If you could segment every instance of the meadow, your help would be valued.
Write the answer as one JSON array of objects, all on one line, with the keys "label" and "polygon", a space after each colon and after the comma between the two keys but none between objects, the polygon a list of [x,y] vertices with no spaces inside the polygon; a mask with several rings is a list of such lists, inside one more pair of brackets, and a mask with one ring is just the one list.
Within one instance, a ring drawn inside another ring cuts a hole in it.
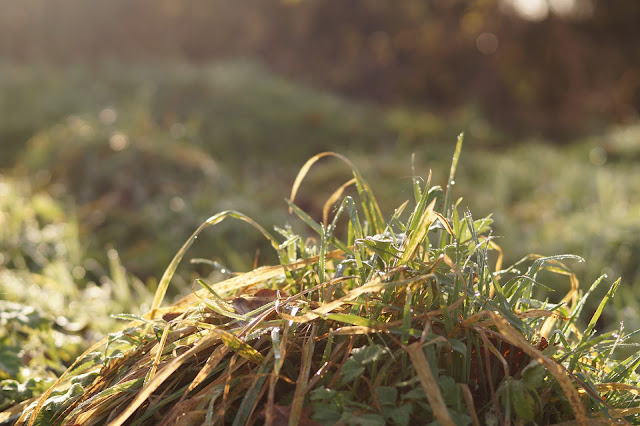
[{"label": "meadow", "polygon": [[[604,129],[598,134],[560,145],[534,138],[519,141],[490,126],[473,105],[443,116],[425,109],[367,105],[290,83],[249,62],[232,62],[206,66],[185,65],[30,68],[6,64],[0,67],[0,140],[2,144],[0,191],[1,394],[0,410],[23,408],[52,384],[90,346],[107,338],[107,347],[69,372],[72,382],[43,408],[42,415],[77,415],[99,366],[120,365],[125,376],[130,365],[149,365],[148,377],[121,385],[119,375],[105,377],[94,396],[120,385],[118,397],[106,402],[93,398],[97,423],[124,393],[140,395],[159,389],[177,397],[196,388],[187,383],[156,380],[154,389],[148,388],[158,367],[179,358],[174,348],[214,350],[218,379],[205,376],[211,371],[190,365],[199,398],[212,400],[200,415],[212,422],[216,398],[221,397],[233,422],[256,419],[258,401],[242,399],[242,389],[263,389],[269,402],[263,416],[276,416],[276,407],[292,404],[287,416],[302,416],[302,399],[311,398],[318,423],[407,422],[416,417],[467,423],[493,416],[540,422],[563,421],[581,415],[563,378],[544,362],[554,355],[591,391],[585,402],[585,415],[620,413],[632,422],[638,400],[610,383],[637,384],[638,356],[633,331],[639,329],[640,249],[639,126]],[[251,310],[239,310],[232,302],[244,297],[230,289],[221,293],[212,285],[264,265],[290,265],[303,258],[309,262],[295,271],[267,282],[268,289],[283,291]],[[477,354],[496,345],[491,364],[506,356],[496,341],[474,328],[480,322],[506,336],[502,344],[528,348],[527,356],[540,359],[548,374],[508,361],[514,381],[483,381],[477,375]],[[323,363],[340,358],[343,366],[315,381],[313,391],[283,383],[285,400],[273,399],[281,368],[295,383],[298,364],[321,372]],[[375,381],[378,368],[395,373],[378,383],[376,412],[365,412],[357,390],[367,384],[358,365],[366,365],[366,376]],[[215,323],[222,331],[219,346],[199,347],[202,335],[193,330],[171,342],[171,335],[188,321],[202,328]],[[347,156],[353,168],[334,158],[322,158],[307,172],[292,205],[286,203],[299,170],[310,157],[327,150]],[[270,336],[272,343],[249,347],[236,336],[253,317],[261,319],[251,337]],[[246,381],[230,395],[223,385],[237,368],[254,378],[275,370],[268,381]],[[134,414],[140,424],[181,410],[152,404],[153,409]],[[546,336],[552,343],[546,353],[534,331],[544,325],[561,331]],[[357,291],[356,281],[384,287],[381,299]],[[470,409],[468,399],[479,389],[498,395]],[[443,399],[421,393],[426,381],[437,379]],[[450,170],[459,132],[466,135],[454,175]],[[181,300],[161,318],[142,318],[149,311]],[[422,357],[412,344],[428,339],[438,342]],[[423,275],[434,274],[437,296],[421,287]],[[323,317],[315,311],[337,299],[336,312]],[[269,316],[280,299],[289,310],[277,319]],[[342,189],[343,202],[331,195],[353,176],[358,183]],[[183,300],[199,288],[206,308],[196,309],[201,300]],[[540,315],[527,319],[509,313],[536,309]],[[516,389],[526,389],[524,401],[508,400]],[[428,377],[429,364],[441,366],[441,376]],[[190,237],[205,222],[217,226]],[[541,389],[548,389],[548,399],[533,401]],[[517,339],[515,329],[530,340],[529,347]],[[312,260],[334,252],[331,262]],[[159,357],[144,360],[140,348]],[[475,382],[475,391],[454,384]],[[123,337],[123,321],[134,321]],[[228,219],[239,218],[262,227],[252,226]],[[184,253],[181,248],[185,240],[194,244]],[[471,319],[456,329],[456,318]],[[597,396],[610,391],[606,404]],[[304,293],[304,303],[291,298]],[[375,279],[386,275],[385,287]],[[459,354],[447,357],[443,348]],[[421,380],[408,380],[415,371]]]}]

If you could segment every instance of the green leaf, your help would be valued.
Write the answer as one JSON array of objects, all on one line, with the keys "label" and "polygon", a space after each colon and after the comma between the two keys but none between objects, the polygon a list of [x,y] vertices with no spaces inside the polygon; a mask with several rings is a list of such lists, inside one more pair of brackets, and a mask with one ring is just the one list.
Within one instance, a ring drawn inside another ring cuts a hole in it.
[{"label": "green leaf", "polygon": [[[78,398],[85,392],[80,384],[74,384],[64,393],[49,397],[39,413],[34,425],[44,426],[54,424],[56,414],[61,413]],[[28,408],[35,408],[35,402],[32,407]],[[31,414],[25,419],[28,420]]]},{"label": "green leaf", "polygon": [[453,405],[457,403],[459,398],[461,397],[459,393],[459,386],[452,377],[446,376],[438,376],[438,383],[443,398],[448,405]]},{"label": "green leaf", "polygon": [[0,341],[0,378],[7,377],[15,378],[19,373],[24,364],[22,360],[18,355],[22,348],[17,345],[6,345]]},{"label": "green leaf", "polygon": [[530,390],[535,391],[539,389],[543,384],[544,380],[548,373],[548,371],[541,365],[534,361],[533,361],[523,369],[522,374],[522,381],[525,386]]},{"label": "green leaf", "polygon": [[328,389],[324,387],[320,387],[310,392],[310,399],[313,401],[326,401],[334,399],[338,392],[332,389]]},{"label": "green leaf", "polygon": [[90,385],[99,374],[97,371],[93,371],[83,374],[82,374],[75,376],[71,379],[71,383],[73,384],[77,383],[84,387]]},{"label": "green leaf", "polygon": [[381,386],[376,389],[376,393],[378,400],[382,406],[395,406],[398,394],[397,389],[391,386]]},{"label": "green leaf", "polygon": [[341,375],[342,377],[341,384],[347,384],[353,382],[358,377],[364,373],[364,366],[377,361],[389,353],[388,348],[376,344],[352,349],[351,355],[344,364],[341,370]]},{"label": "green leaf", "polygon": [[311,418],[316,421],[324,425],[333,425],[337,423],[340,419],[341,413],[334,405],[326,404],[313,404],[313,414]]},{"label": "green leaf", "polygon": [[352,357],[355,361],[365,365],[379,360],[383,357],[389,354],[389,350],[385,347],[377,344],[375,344],[353,349],[351,353]]},{"label": "green leaf", "polygon": [[370,250],[379,256],[382,260],[385,266],[389,265],[389,264],[393,258],[397,258],[401,250],[395,245],[396,241],[391,236],[383,234],[377,234],[379,235],[369,236],[363,239],[357,239],[356,242],[365,245]]},{"label": "green leaf", "polygon": [[[413,411],[413,405],[408,403],[392,409],[388,411],[389,413],[388,417],[396,424],[400,426],[405,426],[409,425],[410,421],[410,417]],[[383,410],[386,416],[387,411],[384,411],[384,407]]]},{"label": "green leaf", "polygon": [[418,386],[414,388],[407,392],[402,395],[402,400],[411,400],[415,401],[426,400],[426,395],[423,388],[420,386]]},{"label": "green leaf", "polygon": [[45,391],[50,387],[54,380],[53,378],[36,378],[30,378],[23,383],[11,379],[0,381],[0,411],[11,405],[15,404],[39,395]]},{"label": "green leaf", "polygon": [[341,382],[342,385],[348,384],[352,382],[364,373],[364,367],[360,363],[356,361],[353,358],[349,358],[344,364],[340,372],[342,378]]},{"label": "green leaf", "polygon": [[337,423],[341,417],[343,404],[342,398],[342,394],[335,390],[322,387],[320,387],[310,392],[310,397],[312,408],[312,419],[321,423],[324,425],[332,425]]},{"label": "green leaf", "polygon": [[28,306],[16,303],[0,300],[0,326],[5,329],[9,330],[13,328],[18,328],[25,327],[34,330],[42,330],[47,329],[51,321],[48,317],[37,308],[32,306]]},{"label": "green leaf", "polygon": [[527,386],[520,380],[514,380],[510,381],[506,391],[510,393],[510,395],[512,406],[519,417],[529,421],[533,421],[535,400],[527,388]]}]

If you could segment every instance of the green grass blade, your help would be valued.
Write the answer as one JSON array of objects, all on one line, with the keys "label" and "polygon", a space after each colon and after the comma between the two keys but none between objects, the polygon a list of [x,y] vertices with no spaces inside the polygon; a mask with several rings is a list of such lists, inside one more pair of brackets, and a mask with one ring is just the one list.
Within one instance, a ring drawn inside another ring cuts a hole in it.
[{"label": "green grass blade", "polygon": [[320,254],[318,265],[318,270],[319,282],[323,284],[326,280],[325,278],[326,266],[326,262],[327,244],[328,246],[327,238],[330,238],[329,234],[329,230],[325,229],[324,226],[321,226]]},{"label": "green grass blade", "polygon": [[598,286],[602,282],[606,275],[601,275],[590,287],[584,295],[580,299],[576,305],[570,318],[566,323],[563,328],[563,333],[567,333],[571,326],[571,325],[575,323],[580,315],[585,304],[587,300],[592,293]]},{"label": "green grass blade", "polygon": [[533,263],[528,270],[526,274],[527,275],[535,280],[536,275],[545,263],[552,261],[559,261],[567,259],[573,259],[579,262],[584,262],[584,259],[580,256],[568,254],[559,255],[542,257],[536,259]]},{"label": "green grass blade", "polygon": [[623,381],[626,378],[631,376],[636,370],[640,365],[640,352],[638,352],[633,355],[629,356],[627,359],[620,363],[610,371],[604,379],[604,382],[615,383]]},{"label": "green grass blade", "polygon": [[619,277],[611,286],[609,290],[600,303],[596,311],[592,317],[583,336],[588,336],[593,330],[603,311],[606,306],[612,299],[621,281]]},{"label": "green grass blade", "polygon": [[[593,331],[606,305],[610,302],[614,295],[622,279],[617,279],[611,286],[608,292],[603,298],[595,312],[592,317],[580,341],[576,347],[580,347],[590,338]],[[570,370],[574,371],[575,368],[579,359],[582,354],[577,352],[572,359],[570,363]]]},{"label": "green grass blade", "polygon": [[280,327],[274,327],[271,331],[271,337],[272,345],[274,356],[274,370],[276,375],[279,375],[283,360],[281,346],[280,331]]},{"label": "green grass blade", "polygon": [[445,193],[444,206],[447,211],[447,217],[449,217],[449,208],[448,204],[450,198],[451,188],[455,183],[455,176],[459,160],[464,139],[464,133],[460,133],[457,138],[456,146],[452,160],[450,171]]},{"label": "green grass blade", "polygon": [[[287,202],[292,212],[296,214],[301,220],[315,231],[319,235],[323,235],[323,229],[321,225],[314,220],[305,212],[297,206],[290,201],[288,199]],[[352,251],[342,242],[338,239],[333,237],[329,240],[335,247],[347,253],[352,253]]]},{"label": "green grass blade", "polygon": [[404,246],[404,252],[400,260],[400,265],[405,265],[414,257],[419,247],[425,239],[429,230],[430,225],[438,218],[433,210],[436,200],[434,199],[426,208],[415,228],[409,230],[410,232],[407,236]]},{"label": "green grass blade", "polygon": [[354,325],[372,328],[382,328],[382,324],[377,321],[357,315],[348,314],[332,313],[328,313],[323,316],[324,318],[349,324]]},{"label": "green grass blade", "polygon": [[421,196],[411,216],[410,222],[408,226],[408,232],[413,231],[418,228],[418,226],[429,205],[429,197],[430,193],[428,185],[430,184],[431,176],[431,172],[430,174],[425,188],[423,192],[422,190]]}]

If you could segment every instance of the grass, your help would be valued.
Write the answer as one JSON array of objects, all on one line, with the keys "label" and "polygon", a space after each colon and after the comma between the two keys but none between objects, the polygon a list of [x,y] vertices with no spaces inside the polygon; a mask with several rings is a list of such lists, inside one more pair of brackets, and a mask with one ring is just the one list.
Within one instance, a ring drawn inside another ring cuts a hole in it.
[{"label": "grass", "polygon": [[[213,211],[239,209],[259,223],[286,223],[281,198],[296,175],[292,165],[327,147],[347,154],[369,180],[381,207],[401,205],[408,198],[415,198],[414,172],[404,165],[413,150],[413,170],[434,169],[432,186],[447,187],[452,142],[443,137],[467,126],[470,141],[459,163],[452,192],[465,198],[456,205],[462,216],[467,206],[480,218],[492,213],[494,242],[501,246],[504,264],[517,263],[529,253],[575,253],[588,260],[569,265],[581,283],[599,282],[582,304],[582,312],[596,312],[609,289],[609,279],[597,281],[602,274],[623,278],[615,296],[600,312],[593,329],[606,333],[640,328],[635,289],[640,285],[637,263],[638,205],[637,126],[609,130],[561,149],[535,140],[492,151],[496,130],[487,128],[478,114],[468,109],[445,119],[427,111],[373,108],[294,86],[253,65],[236,63],[207,67],[176,65],[158,67],[116,66],[93,70],[75,66],[64,69],[31,69],[3,65],[0,102],[4,173],[0,180],[0,281],[1,361],[0,409],[34,397],[43,392],[84,350],[118,327],[111,315],[126,312],[136,315],[149,310],[160,275],[184,240]],[[175,271],[162,300],[169,305],[185,294],[197,277],[210,284],[235,276],[231,271],[252,269],[252,264],[277,264],[281,249],[272,250],[273,241],[245,226],[235,226],[231,213],[211,231],[201,233]],[[341,162],[322,158],[322,166],[310,167],[293,200],[315,222],[328,225],[336,209],[325,202],[351,175]],[[326,229],[300,221],[275,232],[277,243],[320,254]],[[552,267],[541,269],[532,296],[553,306],[574,288],[576,282]],[[360,248],[384,258],[393,243],[376,240],[374,234],[360,238]],[[348,217],[356,205],[348,201],[333,233],[341,241],[348,241]],[[255,139],[265,142],[258,161],[249,161],[232,147],[250,148]],[[633,356],[635,347],[622,344],[616,348],[617,357]],[[340,196],[358,200],[358,188],[348,184]],[[575,327],[585,330],[592,317],[577,315]],[[323,268],[326,281],[338,267],[329,260]],[[399,221],[406,226],[408,206],[403,216],[388,222],[397,231]],[[288,141],[309,141],[290,150]],[[363,210],[358,208],[359,219],[372,223]],[[497,259],[497,251],[488,250],[492,266]],[[434,209],[449,218],[438,202]],[[393,210],[383,210],[385,219],[393,216]],[[427,236],[439,246],[442,237]],[[640,341],[633,333],[626,343]],[[526,261],[515,269],[525,270]]]},{"label": "grass", "polygon": [[[8,144],[1,160],[8,173],[33,182],[36,187],[52,190],[58,198],[69,197],[79,206],[81,231],[92,257],[99,258],[108,244],[118,249],[128,270],[145,280],[167,265],[179,242],[212,211],[234,207],[254,216],[263,215],[281,202],[281,193],[271,190],[296,174],[295,170],[283,164],[295,164],[320,151],[328,149],[327,143],[353,146],[356,150],[379,145],[390,133],[381,126],[378,112],[333,96],[298,87],[274,76],[252,63],[228,63],[201,67],[173,64],[160,67],[108,65],[98,71],[81,67],[42,70],[8,66],[0,67],[0,75],[4,76],[0,112],[6,118],[0,126],[0,138]],[[253,263],[256,247],[268,256],[268,250],[249,234],[229,228],[213,239],[197,244],[194,253],[204,253],[197,246],[218,245],[220,253],[241,252],[240,258],[226,257],[227,269],[244,270]],[[261,219],[278,223],[284,218],[280,215]],[[135,231],[124,230],[120,223],[129,223]],[[250,151],[256,154],[249,157],[242,154]]]},{"label": "grass", "polygon": [[68,207],[45,192],[35,190],[23,181],[0,177],[0,410],[42,393],[90,344],[97,342],[116,327],[115,320],[109,316],[124,311],[139,313],[155,290],[124,271],[117,250],[108,250],[109,265],[105,269],[94,259],[85,256],[85,246],[80,240],[78,223]]},{"label": "grass", "polygon": [[[618,360],[617,348],[638,346],[628,343],[634,332],[596,333],[595,325],[620,284],[613,282],[594,312],[585,311],[585,303],[605,278],[598,278],[584,294],[567,263],[583,261],[574,255],[528,256],[509,268],[502,265],[504,256],[490,229],[491,217],[474,219],[470,211],[462,211],[451,193],[462,142],[460,137],[445,188],[414,175],[410,192],[414,196],[385,219],[369,184],[351,162],[341,155],[328,153],[312,157],[299,172],[288,201],[292,212],[317,235],[309,240],[289,227],[276,228],[277,238],[245,215],[228,210],[206,220],[179,250],[161,280],[147,315],[122,315],[128,324],[84,352],[45,394],[4,415],[20,416],[18,424],[285,424],[409,424],[438,422],[442,424],[549,424],[569,421],[579,424],[613,420],[636,422],[640,411],[637,369],[640,359],[636,349],[630,357]],[[274,247],[280,262],[217,282],[201,278],[194,281],[199,288],[173,304],[162,304],[179,262],[202,231],[229,219],[242,220],[255,228]],[[328,201],[327,220],[318,223],[295,204],[301,183],[315,163],[323,156],[333,156],[345,163],[354,176],[346,185],[356,186],[357,196],[343,195],[343,186]],[[560,275],[572,285],[560,305],[536,299],[534,290],[545,286],[545,273]],[[585,315],[587,327],[582,329],[578,320]]]},{"label": "grass", "polygon": [[[321,150],[338,150],[358,162],[376,188],[382,205],[397,205],[407,197],[394,182],[410,182],[406,158],[414,152],[417,169],[432,168],[444,187],[452,136],[459,129],[468,129],[467,155],[461,160],[456,193],[465,198],[464,204],[480,215],[496,214],[498,234],[517,236],[502,242],[508,262],[514,262],[530,252],[571,252],[593,260],[576,266],[575,273],[586,283],[603,274],[623,277],[622,292],[631,296],[640,284],[637,258],[640,250],[635,239],[640,196],[634,177],[638,176],[637,126],[610,130],[562,148],[537,140],[507,142],[508,137],[487,126],[479,112],[469,108],[447,117],[412,108],[374,108],[297,86],[276,77],[255,64],[238,62],[198,67],[178,63],[150,66],[113,64],[98,68],[31,69],[3,64],[0,105],[3,118],[0,133],[3,142],[23,148],[21,153],[7,147],[2,158],[16,165],[5,172],[49,191],[57,198],[71,198],[78,206],[80,231],[90,256],[106,264],[105,246],[115,247],[128,271],[146,280],[165,268],[181,242],[213,211],[235,208],[263,223],[282,223],[287,219],[280,211],[282,195],[297,171],[293,167]],[[252,266],[258,249],[261,262],[277,261],[267,245],[252,233],[223,224],[215,235],[204,234],[191,252],[194,257],[210,257],[209,246],[219,247],[213,259],[233,271],[246,270]],[[311,172],[297,203],[319,221],[328,186],[341,184],[347,173],[331,165]],[[618,298],[602,316],[609,328],[623,320],[634,328],[640,327],[640,319],[634,306],[622,306]],[[182,267],[178,273],[187,288],[192,276]],[[566,283],[554,279],[559,295],[568,290]],[[115,146],[126,141],[124,150],[112,150],[111,137]],[[549,294],[556,301],[562,297]]]},{"label": "grass", "polygon": [[[97,117],[104,109],[111,109],[120,124],[129,117],[135,117],[127,124],[160,128],[166,134],[179,141],[187,141],[216,159],[259,168],[261,157],[279,158],[285,163],[300,161],[327,148],[327,144],[350,144],[357,148],[375,145],[394,135],[385,127],[379,111],[334,96],[298,86],[276,76],[254,63],[237,61],[199,67],[178,63],[155,65],[139,65],[107,64],[97,69],[79,66],[63,68],[31,68],[0,63],[0,111],[4,118],[0,131],[0,136],[10,148],[0,162],[0,166],[6,167],[18,160],[16,153],[28,139],[73,115]],[[249,149],[256,153],[256,162],[241,154]]]}]

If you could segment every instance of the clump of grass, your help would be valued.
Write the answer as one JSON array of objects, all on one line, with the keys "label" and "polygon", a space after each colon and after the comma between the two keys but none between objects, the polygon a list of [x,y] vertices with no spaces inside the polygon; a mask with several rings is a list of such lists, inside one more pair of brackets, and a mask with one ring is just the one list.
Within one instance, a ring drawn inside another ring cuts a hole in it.
[{"label": "clump of grass", "polygon": [[[415,206],[410,210],[406,201],[386,221],[368,184],[346,157],[326,152],[307,161],[294,183],[289,206],[318,236],[306,240],[289,228],[276,228],[278,239],[246,216],[230,210],[214,216],[200,226],[173,259],[160,282],[149,312],[141,317],[122,315],[131,323],[87,351],[43,396],[24,409],[17,424],[162,424],[399,424],[503,424],[532,422],[544,424],[572,421],[580,425],[598,421],[635,421],[640,410],[636,370],[640,363],[640,353],[618,361],[614,353],[635,333],[596,333],[595,326],[603,309],[615,293],[620,281],[614,282],[583,331],[576,327],[587,297],[604,279],[598,279],[584,295],[565,261],[582,260],[573,255],[529,256],[511,267],[502,268],[502,253],[490,234],[491,218],[474,219],[469,211],[460,213],[461,201],[452,202],[450,183],[445,189],[414,177]],[[200,289],[169,306],[161,306],[177,266],[200,232],[229,218],[244,220],[260,231],[277,251],[281,264],[261,267],[217,283],[195,280]],[[354,177],[328,199],[323,223],[316,222],[293,203],[305,175],[318,158],[335,156],[350,166]],[[560,304],[551,305],[533,298],[534,289],[543,285],[544,270],[568,277],[572,288]],[[360,203],[342,193],[348,185],[356,185]],[[460,136],[448,182],[453,180],[462,142]]]}]

